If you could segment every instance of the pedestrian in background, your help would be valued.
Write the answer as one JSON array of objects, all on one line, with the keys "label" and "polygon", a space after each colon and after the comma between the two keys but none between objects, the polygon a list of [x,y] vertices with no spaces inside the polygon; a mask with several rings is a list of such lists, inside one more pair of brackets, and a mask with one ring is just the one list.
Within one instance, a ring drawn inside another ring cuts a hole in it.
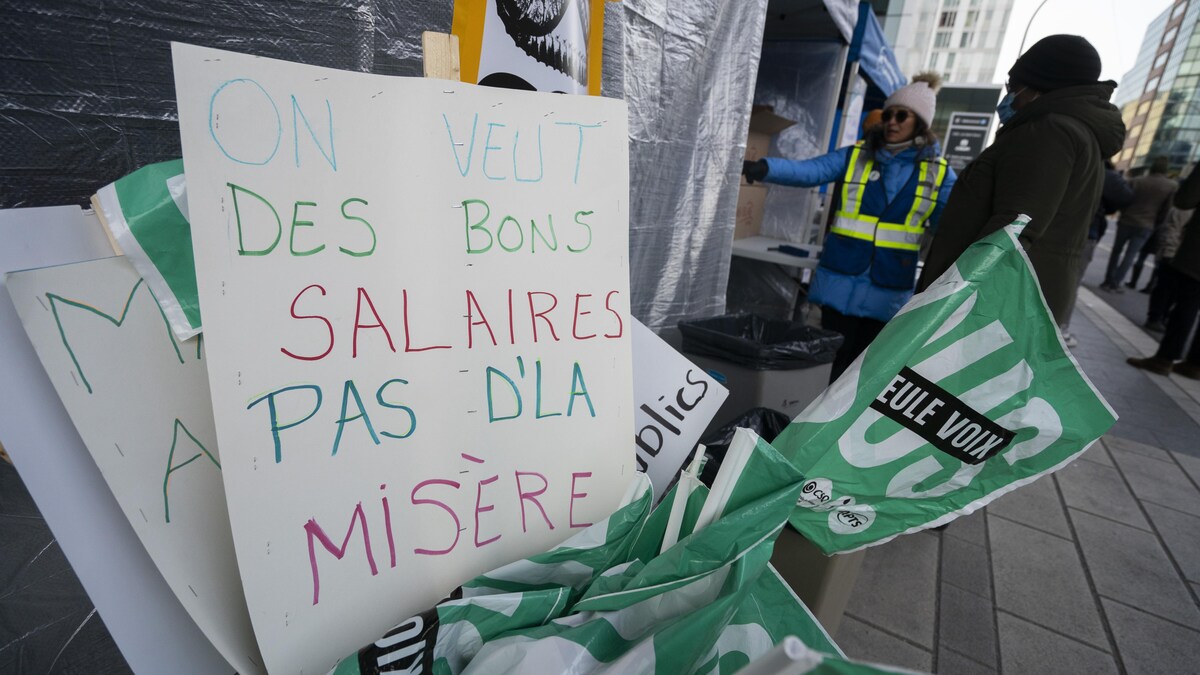
[{"label": "pedestrian in background", "polygon": [[815,158],[800,160],[772,157],[744,164],[743,172],[751,183],[758,180],[788,186],[811,187],[842,180],[835,194],[835,217],[825,239],[823,249],[809,293],[809,302],[821,306],[821,327],[842,334],[845,338],[833,361],[830,381],[836,380],[867,346],[913,294],[921,238],[927,228],[936,228],[942,208],[955,182],[955,173],[939,155],[939,145],[930,128],[936,108],[936,89],[941,79],[925,75],[893,93],[885,102],[880,124],[868,130],[861,142]]},{"label": "pedestrian in background", "polygon": [[1084,274],[1091,262],[1098,242],[1105,234],[1108,224],[1108,216],[1118,211],[1129,203],[1132,198],[1132,190],[1121,174],[1115,168],[1110,160],[1104,160],[1105,170],[1101,198],[1091,222],[1085,244],[1080,254],[1079,268],[1075,291],[1065,313],[1066,319],[1060,326],[1064,341],[1068,347],[1075,347],[1078,343],[1076,339],[1068,330],[1070,320]]},{"label": "pedestrian in background", "polygon": [[1181,242],[1184,228],[1194,215],[1194,209],[1181,209],[1172,207],[1164,223],[1156,234],[1158,241],[1155,269],[1150,283],[1151,289],[1146,323],[1144,324],[1147,329],[1156,332],[1164,332],[1167,317],[1174,304],[1176,292],[1175,275],[1168,270]]},{"label": "pedestrian in background", "polygon": [[[1160,262],[1155,252],[1159,249],[1158,236],[1163,224],[1159,223],[1153,230],[1140,249],[1132,266],[1130,278],[1124,285],[1127,289],[1135,290],[1147,260],[1152,255],[1156,256],[1155,264],[1156,268]],[[1149,293],[1153,278],[1153,274],[1142,292]]]},{"label": "pedestrian in background", "polygon": [[[1174,373],[1193,379],[1200,379],[1200,339],[1193,338],[1183,361],[1178,360],[1184,356],[1188,338],[1195,327],[1200,310],[1200,226],[1197,222],[1197,214],[1193,214],[1185,226],[1180,244],[1169,265],[1163,267],[1161,282],[1174,284],[1174,304],[1168,315],[1163,337],[1156,354],[1150,357],[1126,359],[1130,365],[1162,375]],[[1200,204],[1200,171],[1193,171],[1180,186],[1173,202],[1176,209],[1196,209]]]},{"label": "pedestrian in background", "polygon": [[1037,42],[1018,58],[1008,73],[1007,94],[996,107],[1002,124],[994,143],[965,168],[944,212],[923,271],[919,289],[925,289],[952,266],[961,253],[975,241],[1013,222],[1021,213],[1031,217],[1020,238],[1040,282],[1045,299],[1059,326],[1065,325],[1077,287],[1081,253],[1105,183],[1103,158],[1113,156],[1124,143],[1125,129],[1119,110],[1108,101],[1116,85],[1113,81],[1098,82],[1102,63],[1094,47],[1081,36],[1052,35]]},{"label": "pedestrian in background", "polygon": [[1177,183],[1166,175],[1169,165],[1166,157],[1156,157],[1152,162],[1148,175],[1134,178],[1129,182],[1133,192],[1133,199],[1120,213],[1115,241],[1110,255],[1105,279],[1099,288],[1112,292],[1123,293],[1122,284],[1132,264],[1157,227],[1163,223],[1171,206],[1171,201],[1178,187]]}]

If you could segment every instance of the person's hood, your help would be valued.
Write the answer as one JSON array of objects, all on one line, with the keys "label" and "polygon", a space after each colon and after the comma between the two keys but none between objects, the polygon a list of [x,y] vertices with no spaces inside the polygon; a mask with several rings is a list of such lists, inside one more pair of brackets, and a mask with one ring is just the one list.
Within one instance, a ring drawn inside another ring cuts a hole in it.
[{"label": "person's hood", "polygon": [[1021,109],[998,131],[997,136],[1031,121],[1053,114],[1065,115],[1075,118],[1088,126],[1099,143],[1102,157],[1111,157],[1119,151],[1124,143],[1126,131],[1119,109],[1109,101],[1117,83],[1109,81],[1066,87],[1045,93]]}]

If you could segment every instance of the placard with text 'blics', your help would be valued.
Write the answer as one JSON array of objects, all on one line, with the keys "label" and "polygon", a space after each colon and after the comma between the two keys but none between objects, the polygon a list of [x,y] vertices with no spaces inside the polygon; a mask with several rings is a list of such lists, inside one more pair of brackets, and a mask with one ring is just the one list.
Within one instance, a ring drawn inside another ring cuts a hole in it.
[{"label": "placard with text 'blics'", "polygon": [[342,72],[176,44],[174,58],[189,205],[215,419],[235,545],[255,632],[271,672],[318,672],[477,573],[547,548],[612,511],[636,467],[628,439],[633,423],[629,326],[626,108],[621,101],[484,88],[453,82]]}]

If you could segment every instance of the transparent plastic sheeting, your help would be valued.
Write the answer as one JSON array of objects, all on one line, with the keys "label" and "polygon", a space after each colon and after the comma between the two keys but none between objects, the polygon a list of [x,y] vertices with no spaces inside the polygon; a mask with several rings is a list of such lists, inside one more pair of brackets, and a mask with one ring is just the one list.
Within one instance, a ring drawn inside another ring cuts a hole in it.
[{"label": "transparent plastic sheeting", "polygon": [[743,2],[700,1],[667,3],[663,0],[625,0],[616,6],[624,9],[624,90],[629,109],[631,206],[630,211],[631,300],[633,314],[653,330],[674,327],[679,319],[712,316],[724,311],[738,184],[766,10],[766,0]]},{"label": "transparent plastic sheeting", "polygon": [[[770,155],[792,159],[808,159],[825,153],[828,149],[828,130],[841,81],[840,65],[844,48],[840,42],[768,42],[764,44],[754,100],[755,105],[772,105],[776,114],[797,122],[776,136],[772,143]],[[818,190],[769,185],[760,232],[765,236],[805,243],[817,243],[802,235],[818,229],[805,227],[813,205],[809,202],[820,198]]]}]

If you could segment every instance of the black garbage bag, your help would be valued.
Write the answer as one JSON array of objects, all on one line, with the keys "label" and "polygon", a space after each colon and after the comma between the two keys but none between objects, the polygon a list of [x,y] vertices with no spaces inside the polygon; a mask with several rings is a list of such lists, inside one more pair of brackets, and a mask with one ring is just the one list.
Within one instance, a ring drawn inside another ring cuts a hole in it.
[{"label": "black garbage bag", "polygon": [[794,370],[831,362],[844,339],[840,334],[806,325],[801,322],[767,319],[754,314],[737,314],[690,321],[680,321],[678,325],[682,335],[682,352],[716,358],[757,370]]},{"label": "black garbage bag", "polygon": [[763,439],[770,442],[790,423],[791,419],[783,413],[765,407],[758,407],[747,410],[702,438],[699,442],[705,445],[706,462],[699,479],[707,486],[711,487],[731,442],[736,428],[743,427],[753,430]]}]

